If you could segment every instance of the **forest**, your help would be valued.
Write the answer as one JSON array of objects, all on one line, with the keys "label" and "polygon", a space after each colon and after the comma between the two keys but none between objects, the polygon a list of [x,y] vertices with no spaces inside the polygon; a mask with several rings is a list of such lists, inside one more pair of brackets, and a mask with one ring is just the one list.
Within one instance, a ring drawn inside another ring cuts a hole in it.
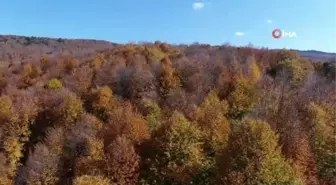
[{"label": "forest", "polygon": [[331,185],[336,183],[336,151],[335,135],[336,115],[335,62],[326,61],[314,62],[302,57],[295,51],[248,47],[234,47],[229,45],[215,46],[200,44],[175,46],[158,41],[154,43],[130,44],[122,44],[80,57],[72,52],[63,52],[55,57],[44,56],[31,58],[29,62],[14,62],[0,67],[0,185],[212,185]]}]

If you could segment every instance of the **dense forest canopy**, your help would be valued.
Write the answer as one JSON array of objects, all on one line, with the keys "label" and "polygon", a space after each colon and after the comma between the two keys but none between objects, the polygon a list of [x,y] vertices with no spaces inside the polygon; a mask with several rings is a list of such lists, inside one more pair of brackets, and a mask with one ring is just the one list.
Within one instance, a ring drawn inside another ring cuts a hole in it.
[{"label": "dense forest canopy", "polygon": [[[11,62],[15,63],[20,62],[30,62],[38,60],[43,56],[47,56],[52,59],[57,58],[61,55],[65,53],[70,53],[77,58],[86,58],[94,55],[98,51],[106,49],[110,49],[119,44],[101,40],[77,39],[51,38],[45,37],[34,37],[11,35],[0,35],[0,65],[4,62]],[[326,53],[324,52],[311,50],[305,51],[296,50],[300,55],[300,56],[310,60],[319,61],[335,61],[336,53]],[[186,45],[175,45],[180,48],[187,47]]]},{"label": "dense forest canopy", "polygon": [[0,184],[37,185],[180,185],[190,184],[203,185],[221,184],[228,185],[276,185],[280,184],[297,185],[330,185],[336,183],[335,152],[335,62],[313,62],[301,57],[296,51],[259,49],[250,47],[214,46],[198,44],[183,46],[173,46],[166,43],[156,42],[152,43],[118,45],[90,55],[79,56],[74,52],[66,52],[52,59],[47,56],[42,56],[29,62],[13,63],[1,67],[0,76]]}]

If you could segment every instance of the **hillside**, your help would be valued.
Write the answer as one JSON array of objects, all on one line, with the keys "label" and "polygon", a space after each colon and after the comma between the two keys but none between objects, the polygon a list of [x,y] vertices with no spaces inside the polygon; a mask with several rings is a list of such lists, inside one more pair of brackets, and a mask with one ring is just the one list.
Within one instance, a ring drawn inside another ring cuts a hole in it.
[{"label": "hillside", "polygon": [[[61,54],[70,53],[76,57],[86,57],[94,55],[97,51],[111,48],[118,44],[106,41],[100,40],[78,39],[49,38],[35,37],[30,37],[10,35],[0,35],[0,61],[11,62],[9,61],[18,62],[27,62],[37,60],[43,56],[47,56],[50,58],[57,58]],[[336,53],[328,53],[317,51],[304,51],[296,50],[302,57],[313,60],[323,61],[327,61],[334,60],[336,56]]]},{"label": "hillside", "polygon": [[[197,44],[185,46],[175,46],[160,42],[137,44],[122,44],[114,45],[104,42],[70,40],[60,41],[47,39],[42,45],[41,39],[33,40],[26,46],[41,53],[24,53],[32,57],[30,62],[16,62],[0,67],[0,185],[183,185],[187,184],[200,185],[284,184],[293,185],[327,185],[336,183],[335,173],[336,147],[335,139],[336,113],[335,65],[327,62],[313,62],[302,57],[294,50],[277,50],[259,49],[250,47],[216,46]],[[50,46],[58,48],[68,48],[73,51],[72,55],[61,53],[59,49],[54,54],[55,63],[48,57],[38,58],[46,51],[51,52]],[[28,38],[15,37],[16,48],[24,49],[22,41]],[[96,48],[84,49],[93,44]],[[111,48],[101,50],[105,45]]]},{"label": "hillside", "polygon": [[336,53],[330,53],[313,50],[302,51],[298,50],[297,50],[297,51],[302,57],[313,60],[328,61],[335,61],[336,57]]},{"label": "hillside", "polygon": [[95,40],[79,39],[71,39],[53,38],[31,37],[8,35],[0,35],[0,61],[4,61],[9,62],[9,61],[18,62],[24,61],[24,62],[37,60],[43,56],[48,56],[49,58],[53,58],[63,53],[72,53],[76,57],[82,57],[87,56],[94,53],[98,50],[112,48],[114,44],[106,41]]}]

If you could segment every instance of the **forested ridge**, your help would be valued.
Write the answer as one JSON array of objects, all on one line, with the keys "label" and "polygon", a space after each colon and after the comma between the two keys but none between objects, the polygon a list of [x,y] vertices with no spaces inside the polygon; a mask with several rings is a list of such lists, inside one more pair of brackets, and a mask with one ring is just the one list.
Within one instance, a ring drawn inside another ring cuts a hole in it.
[{"label": "forested ridge", "polygon": [[303,58],[295,51],[259,49],[251,47],[214,46],[198,44],[182,46],[174,46],[161,42],[137,44],[121,44],[90,55],[78,57],[75,53],[62,52],[55,58],[43,56],[29,62],[13,63],[0,67],[0,185],[68,185],[183,185],[187,184],[202,185],[222,184],[227,185],[328,185],[336,183],[335,150],[335,122],[336,118],[335,101],[335,62],[312,62]]},{"label": "forested ridge", "polygon": [[78,39],[49,38],[47,37],[32,37],[12,35],[0,35],[0,65],[5,62],[5,63],[9,63],[32,62],[38,60],[43,56],[47,56],[52,59],[57,58],[61,55],[65,53],[70,53],[77,58],[83,58],[88,57],[94,54],[97,50],[101,50],[111,48],[116,44],[105,41],[100,40]]}]

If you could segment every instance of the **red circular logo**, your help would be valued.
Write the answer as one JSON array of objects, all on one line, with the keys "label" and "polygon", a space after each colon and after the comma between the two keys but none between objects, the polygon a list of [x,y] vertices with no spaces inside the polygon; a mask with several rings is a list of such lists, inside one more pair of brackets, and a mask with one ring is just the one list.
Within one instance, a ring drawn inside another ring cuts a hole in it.
[{"label": "red circular logo", "polygon": [[276,39],[278,39],[282,37],[282,31],[279,29],[274,29],[272,33],[272,36]]}]

